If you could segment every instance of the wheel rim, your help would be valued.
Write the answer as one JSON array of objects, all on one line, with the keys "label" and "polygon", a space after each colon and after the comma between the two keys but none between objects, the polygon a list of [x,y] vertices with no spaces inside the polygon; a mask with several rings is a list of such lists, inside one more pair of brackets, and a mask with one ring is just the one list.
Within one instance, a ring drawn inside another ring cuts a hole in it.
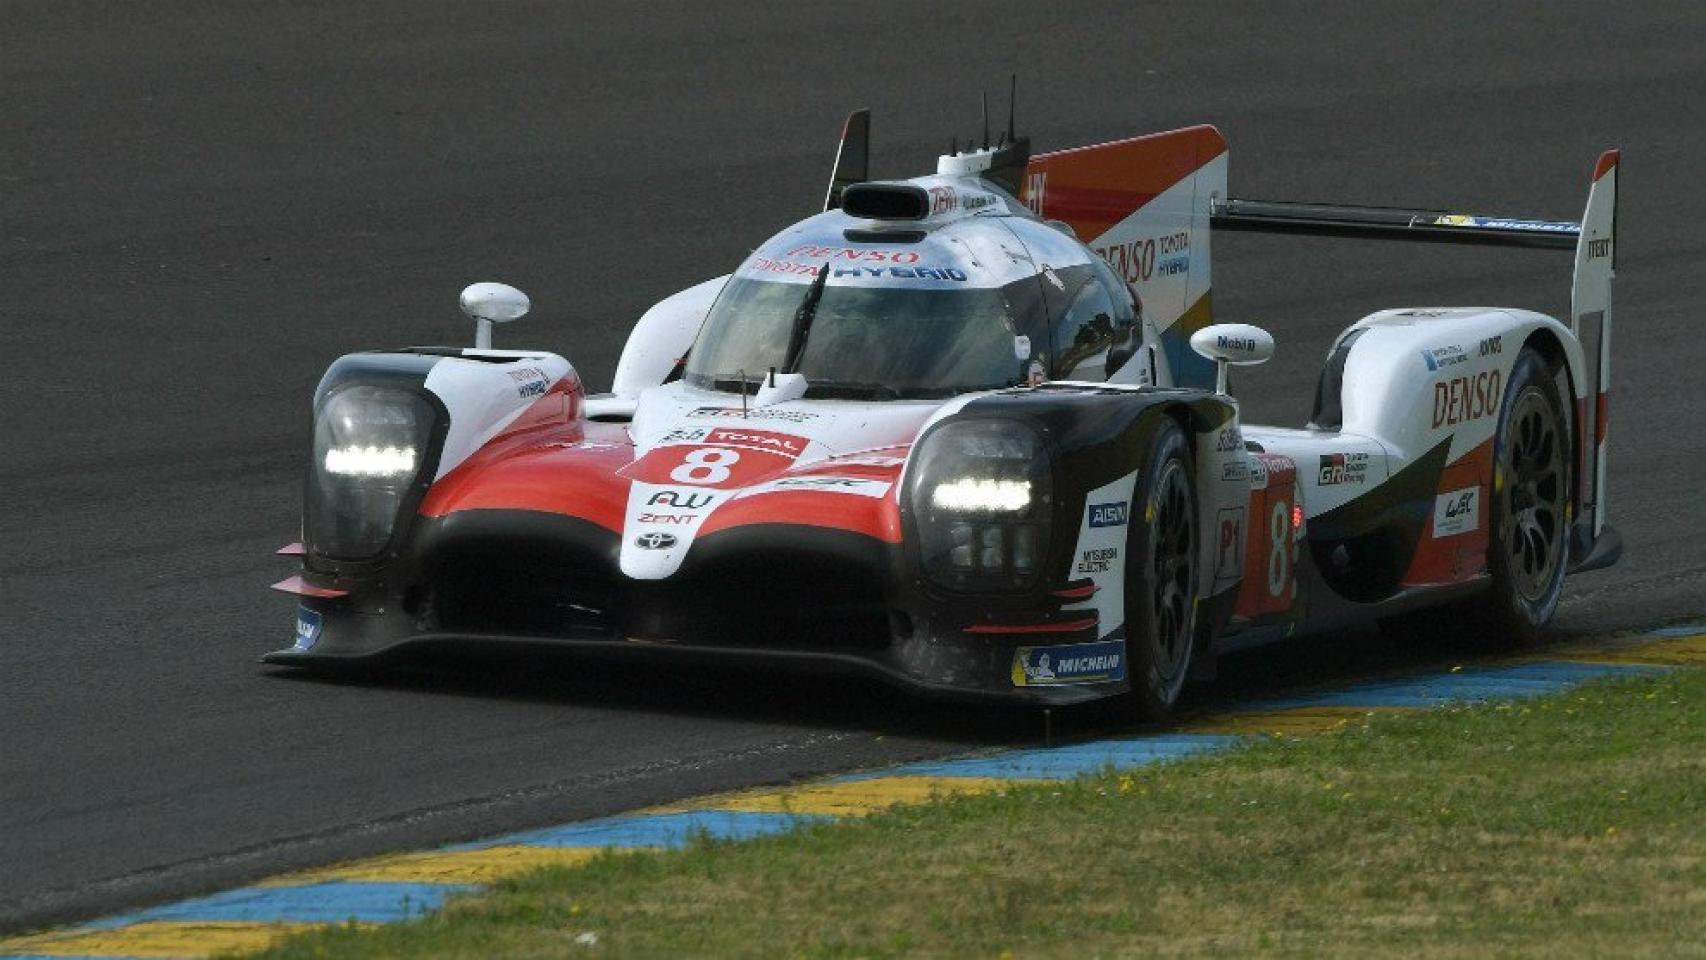
[{"label": "wheel rim", "polygon": [[1562,441],[1558,419],[1538,388],[1530,386],[1519,395],[1511,415],[1502,471],[1504,482],[1501,539],[1514,585],[1525,601],[1538,601],[1547,590],[1562,559],[1564,486]]},{"label": "wheel rim", "polygon": [[1171,689],[1176,678],[1182,674],[1190,652],[1195,574],[1194,522],[1188,479],[1179,460],[1170,460],[1163,468],[1154,488],[1155,515],[1152,522],[1151,577],[1151,636],[1152,660],[1164,691]]}]

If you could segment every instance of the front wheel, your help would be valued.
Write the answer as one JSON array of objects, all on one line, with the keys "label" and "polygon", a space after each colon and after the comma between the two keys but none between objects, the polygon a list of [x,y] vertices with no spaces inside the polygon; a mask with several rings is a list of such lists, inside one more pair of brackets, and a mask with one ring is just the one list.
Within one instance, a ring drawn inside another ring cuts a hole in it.
[{"label": "front wheel", "polygon": [[1125,619],[1129,677],[1136,711],[1145,719],[1163,720],[1176,704],[1188,673],[1196,630],[1198,586],[1197,504],[1190,449],[1184,432],[1177,422],[1166,417],[1152,439],[1150,453],[1134,501],[1128,536],[1125,593]]}]

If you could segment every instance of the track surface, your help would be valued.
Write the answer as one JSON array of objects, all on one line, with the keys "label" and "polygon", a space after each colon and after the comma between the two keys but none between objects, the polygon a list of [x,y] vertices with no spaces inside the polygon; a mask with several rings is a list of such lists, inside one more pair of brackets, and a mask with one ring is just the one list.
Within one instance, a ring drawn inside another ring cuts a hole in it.
[{"label": "track surface", "polygon": [[[918,705],[861,685],[526,668],[361,686],[291,681],[254,663],[290,633],[290,603],[264,587],[289,569],[268,552],[294,536],[311,388],[328,361],[352,349],[467,338],[453,298],[468,281],[501,278],[530,292],[538,313],[498,338],[562,351],[599,387],[607,382],[630,321],[662,294],[729,269],[751,245],[819,203],[841,118],[851,106],[874,107],[877,174],[922,173],[951,136],[976,133],[976,94],[1021,70],[1020,126],[1042,150],[1209,120],[1230,137],[1234,193],[1575,218],[1598,149],[1625,147],[1612,454],[1613,514],[1630,547],[1622,566],[1572,582],[1559,629],[1572,635],[1699,613],[1706,591],[1699,430],[1706,365],[1697,306],[1701,292],[1706,11],[1691,3],[1508,8],[1226,5],[1120,5],[1116,11],[1013,4],[711,11],[694,6],[452,2],[131,4],[0,0],[0,397],[4,397],[0,593],[0,930],[83,916],[318,862],[587,816],[732,786],[1031,737],[1035,718]],[[1323,351],[1338,328],[1383,305],[1453,303],[1564,308],[1569,263],[1553,255],[1236,236],[1216,238],[1218,317],[1264,323],[1279,336],[1279,357],[1237,383],[1250,421],[1300,423]],[[1214,693],[1233,696],[1292,678],[1379,671],[1435,657],[1362,634],[1234,658]]]}]

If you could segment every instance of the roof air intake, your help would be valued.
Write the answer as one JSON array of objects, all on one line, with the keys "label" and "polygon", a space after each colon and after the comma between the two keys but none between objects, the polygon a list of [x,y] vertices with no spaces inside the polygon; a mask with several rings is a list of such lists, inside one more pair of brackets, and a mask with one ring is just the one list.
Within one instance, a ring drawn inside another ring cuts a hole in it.
[{"label": "roof air intake", "polygon": [[923,220],[930,213],[930,196],[923,188],[909,184],[895,183],[868,183],[848,184],[842,196],[842,210],[850,216],[862,219],[894,221]]}]

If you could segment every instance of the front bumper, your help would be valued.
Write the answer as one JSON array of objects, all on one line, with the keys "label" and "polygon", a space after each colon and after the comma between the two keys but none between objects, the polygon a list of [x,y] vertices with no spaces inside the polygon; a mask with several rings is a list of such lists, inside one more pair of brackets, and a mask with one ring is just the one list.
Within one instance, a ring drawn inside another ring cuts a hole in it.
[{"label": "front bumper", "polygon": [[702,538],[678,574],[666,581],[631,581],[615,572],[616,534],[572,518],[502,511],[478,511],[419,523],[408,552],[380,573],[342,580],[308,573],[308,581],[344,592],[343,596],[300,596],[296,644],[264,655],[268,664],[326,670],[395,663],[430,655],[476,656],[503,651],[656,664],[661,669],[777,670],[869,677],[930,697],[1062,706],[1117,695],[1130,689],[1121,669],[1107,679],[1019,685],[1018,659],[1067,650],[1124,651],[1119,631],[1063,609],[1056,594],[968,599],[938,597],[907,573],[898,546],[844,531],[787,524],[739,528]]}]

